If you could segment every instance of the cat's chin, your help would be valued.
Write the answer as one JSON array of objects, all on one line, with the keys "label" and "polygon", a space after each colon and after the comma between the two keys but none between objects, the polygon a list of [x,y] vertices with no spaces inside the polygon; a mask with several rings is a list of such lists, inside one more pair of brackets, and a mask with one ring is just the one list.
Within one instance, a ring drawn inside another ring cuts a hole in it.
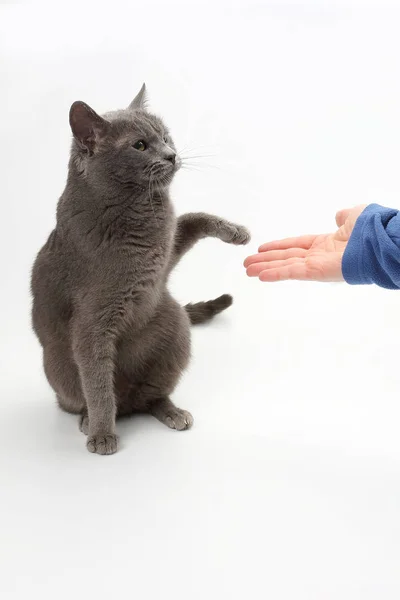
[{"label": "cat's chin", "polygon": [[152,188],[157,190],[159,191],[163,191],[169,188],[170,185],[172,181],[173,177],[172,177],[167,180],[160,181],[156,182],[152,185]]},{"label": "cat's chin", "polygon": [[174,169],[167,171],[169,172],[164,173],[155,179],[154,183],[157,188],[160,189],[164,189],[168,187],[171,183],[176,173],[179,168],[174,167]]}]

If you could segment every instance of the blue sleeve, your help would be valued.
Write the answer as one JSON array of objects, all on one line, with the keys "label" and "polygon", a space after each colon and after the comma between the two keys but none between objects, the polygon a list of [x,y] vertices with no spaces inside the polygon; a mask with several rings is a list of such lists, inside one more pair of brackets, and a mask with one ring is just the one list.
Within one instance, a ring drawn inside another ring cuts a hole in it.
[{"label": "blue sleeve", "polygon": [[370,204],[361,214],[357,220],[344,254],[342,262],[342,271],[345,281],[350,284],[370,284],[374,283],[382,287],[390,289],[400,289],[400,211],[383,207],[376,204]]}]

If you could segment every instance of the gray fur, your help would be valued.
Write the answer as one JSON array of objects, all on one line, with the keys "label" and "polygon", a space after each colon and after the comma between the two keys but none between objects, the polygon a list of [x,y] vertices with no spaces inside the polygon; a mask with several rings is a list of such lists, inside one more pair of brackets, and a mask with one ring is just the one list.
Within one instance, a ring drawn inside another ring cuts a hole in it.
[{"label": "gray fur", "polygon": [[[171,270],[185,253],[201,238],[212,236],[233,244],[246,244],[250,238],[246,229],[211,215],[191,213],[176,219],[169,195],[169,185],[180,164],[173,141],[162,121],[142,108],[145,91],[143,87],[128,109],[114,112],[101,117],[83,102],[76,102],[71,106],[70,123],[74,137],[66,186],[57,206],[57,224],[36,259],[32,272],[33,326],[43,348],[44,369],[62,410],[80,415],[80,428],[87,436],[87,450],[101,454],[111,454],[117,450],[116,417],[138,411],[150,413],[169,427],[179,430],[189,428],[194,420],[189,413],[175,407],[169,398],[190,358],[190,323],[203,323],[231,304],[231,296],[224,296],[214,301],[181,307],[168,292],[167,281]],[[132,147],[140,140],[145,140],[147,147],[144,151]]]}]

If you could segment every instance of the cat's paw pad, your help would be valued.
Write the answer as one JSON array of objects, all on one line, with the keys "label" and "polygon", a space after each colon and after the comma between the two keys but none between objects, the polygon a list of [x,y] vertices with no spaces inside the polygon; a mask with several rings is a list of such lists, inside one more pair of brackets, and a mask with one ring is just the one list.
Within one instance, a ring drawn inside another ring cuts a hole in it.
[{"label": "cat's paw pad", "polygon": [[88,415],[81,415],[79,423],[79,427],[80,431],[86,435],[88,435],[89,427],[89,420]]},{"label": "cat's paw pad", "polygon": [[165,416],[164,423],[169,427],[176,430],[180,431],[188,429],[193,425],[194,420],[192,416],[188,411],[176,408],[172,411],[168,412]]},{"label": "cat's paw pad", "polygon": [[112,434],[97,434],[99,435],[89,436],[87,440],[87,448],[89,452],[96,453],[102,455],[109,455],[117,452],[118,448],[118,439],[116,435]]},{"label": "cat's paw pad", "polygon": [[250,242],[251,237],[250,232],[243,226],[238,225],[231,223],[227,221],[222,221],[219,228],[219,236],[222,241],[236,245],[245,245]]}]

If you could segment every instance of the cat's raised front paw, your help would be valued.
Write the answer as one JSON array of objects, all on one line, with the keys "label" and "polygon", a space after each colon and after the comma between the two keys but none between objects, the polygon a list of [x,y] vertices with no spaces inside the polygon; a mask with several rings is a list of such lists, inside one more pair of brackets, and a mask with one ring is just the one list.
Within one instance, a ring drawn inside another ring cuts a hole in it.
[{"label": "cat's raised front paw", "polygon": [[87,440],[87,448],[90,452],[99,454],[103,455],[107,455],[115,453],[118,449],[118,439],[116,435],[112,434],[103,434],[105,435],[98,434],[100,435],[89,436]]},{"label": "cat's raised front paw", "polygon": [[251,237],[250,232],[243,226],[237,225],[228,221],[222,221],[219,226],[218,236],[222,241],[236,245],[246,245],[250,241]]}]

